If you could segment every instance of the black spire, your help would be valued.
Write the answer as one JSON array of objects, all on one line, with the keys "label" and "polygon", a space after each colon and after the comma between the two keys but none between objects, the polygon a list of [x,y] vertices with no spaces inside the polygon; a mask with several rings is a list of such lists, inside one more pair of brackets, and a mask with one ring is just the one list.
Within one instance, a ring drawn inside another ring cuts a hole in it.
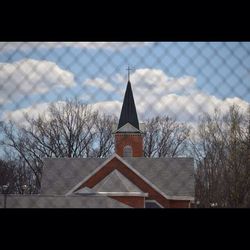
[{"label": "black spire", "polygon": [[119,121],[118,128],[119,129],[127,123],[129,123],[137,129],[139,130],[139,124],[136,109],[133,96],[130,80],[128,80],[127,86],[124,98],[123,103],[122,109]]}]

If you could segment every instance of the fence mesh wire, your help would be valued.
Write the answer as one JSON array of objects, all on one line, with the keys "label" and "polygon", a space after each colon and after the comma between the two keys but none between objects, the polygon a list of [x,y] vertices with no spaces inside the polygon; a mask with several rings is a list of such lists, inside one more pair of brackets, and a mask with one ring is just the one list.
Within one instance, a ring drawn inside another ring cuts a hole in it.
[{"label": "fence mesh wire", "polygon": [[[0,207],[121,207],[152,206],[152,199],[156,207],[250,207],[250,201],[250,81],[250,42],[0,42],[0,184],[1,190]],[[131,83],[140,126],[143,136],[143,159],[122,158],[160,194],[166,198],[165,203],[147,187],[134,177],[129,178],[122,170],[104,174],[105,181],[97,187],[94,182],[84,186],[84,180],[116,152],[115,134],[129,77]],[[138,198],[137,205],[129,200],[133,195]]]}]

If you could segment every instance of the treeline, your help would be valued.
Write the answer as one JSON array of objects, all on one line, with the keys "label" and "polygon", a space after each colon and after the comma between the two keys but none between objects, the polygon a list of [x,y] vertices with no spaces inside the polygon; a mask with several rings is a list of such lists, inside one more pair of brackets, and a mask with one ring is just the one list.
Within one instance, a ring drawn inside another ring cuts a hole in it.
[{"label": "treeline", "polygon": [[197,137],[193,144],[197,164],[196,173],[196,184],[195,195],[198,202],[198,206],[203,207],[250,207],[250,108],[246,114],[242,114],[237,106],[232,106],[227,114],[222,115],[216,110],[213,116],[204,115],[199,124],[197,131]]},{"label": "treeline", "polygon": [[[19,186],[13,185],[9,188],[9,192],[20,192],[21,186],[31,182],[34,183],[28,187],[33,192],[38,192],[40,186],[43,163],[43,158],[48,157],[107,157],[114,153],[114,139],[113,132],[118,123],[117,117],[93,111],[90,107],[76,100],[71,101],[67,101],[63,104],[51,104],[46,112],[36,118],[32,117],[28,114],[24,115],[25,121],[22,126],[11,121],[0,124],[0,129],[1,137],[0,141],[1,149],[5,151],[5,160],[1,161],[6,174],[2,174],[0,180],[0,186],[8,181],[10,183],[19,183]],[[145,122],[144,152],[146,157],[172,157],[184,154],[189,134],[190,129],[184,124],[180,124],[173,119],[166,117],[155,117]],[[15,175],[11,174],[7,179],[7,168],[11,173],[15,167]],[[16,171],[22,168],[22,173]]]},{"label": "treeline", "polygon": [[[192,128],[187,124],[181,123],[174,119],[167,116],[157,116],[145,121],[144,150],[145,157],[168,157],[193,156],[196,162],[195,171],[196,186],[195,192],[198,207],[209,207],[213,206],[226,207],[250,207],[249,198],[250,134],[250,111],[243,115],[234,105],[227,114],[222,116],[217,111],[213,116],[205,115],[200,119],[198,128]],[[103,114],[76,100],[72,101],[67,101],[62,105],[51,104],[46,113],[35,118],[26,113],[25,118],[25,123],[21,125],[10,121],[0,124],[0,141],[1,151],[6,153],[0,163],[0,186],[9,182],[8,193],[23,193],[23,185],[28,185],[28,193],[39,193],[44,157],[107,157],[114,152],[114,140],[113,131],[118,122],[117,117]],[[57,177],[60,178],[60,172]]]},{"label": "treeline", "polygon": [[[117,118],[92,111],[88,106],[83,104],[76,100],[72,101],[66,101],[65,104],[51,104],[46,112],[36,118],[32,117],[28,114],[23,115],[25,121],[22,126],[11,121],[6,123],[2,123],[1,128],[2,139],[0,139],[0,144],[5,152],[5,161],[18,166],[23,165],[28,176],[33,176],[33,185],[29,187],[34,192],[38,192],[41,184],[41,177],[43,165],[43,158],[58,157],[106,157],[113,152],[114,144],[112,133],[113,124],[117,123]],[[10,191],[15,192],[19,191],[15,189]],[[13,183],[12,178],[8,182]]]}]

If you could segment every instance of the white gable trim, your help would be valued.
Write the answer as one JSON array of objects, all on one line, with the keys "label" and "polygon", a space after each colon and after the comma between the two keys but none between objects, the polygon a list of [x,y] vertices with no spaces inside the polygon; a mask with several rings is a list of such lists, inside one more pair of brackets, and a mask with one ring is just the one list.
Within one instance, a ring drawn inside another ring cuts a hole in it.
[{"label": "white gable trim", "polygon": [[136,128],[128,122],[129,123],[127,123],[117,130],[112,133],[118,133],[116,132],[124,133],[122,132],[127,133],[131,133],[138,132],[143,133],[142,131]]},{"label": "white gable trim", "polygon": [[148,197],[148,193],[138,192],[99,192],[97,193],[103,194],[109,196],[135,196],[144,197]]},{"label": "white gable trim", "polygon": [[172,200],[190,200],[194,199],[194,197],[186,196],[170,196],[164,193],[157,187],[151,182],[148,180],[136,170],[128,163],[123,160],[118,154],[117,157],[124,165],[125,165],[137,175],[142,179],[149,185],[153,188],[159,193],[167,199]]},{"label": "white gable trim", "polygon": [[167,195],[164,193],[151,182],[148,180],[136,170],[129,164],[125,161],[118,155],[115,152],[112,156],[103,163],[96,169],[91,173],[82,181],[75,186],[68,192],[67,191],[66,195],[69,195],[73,193],[75,189],[76,189],[79,187],[91,177],[100,170],[109,162],[113,159],[116,158],[120,161],[138,176],[149,185],[164,197],[169,200],[190,200],[190,201],[194,200],[194,197],[188,196],[171,196]]},{"label": "white gable trim", "polygon": [[113,155],[101,164],[101,165],[88,175],[80,182],[71,189],[66,193],[66,196],[71,194],[75,191],[74,190],[78,188],[92,176],[96,173],[102,168],[109,162],[114,158],[116,157],[116,154],[113,154]]},{"label": "white gable trim", "polygon": [[[112,174],[115,174],[119,180],[119,181],[123,183],[123,184],[127,190],[129,189],[127,185],[130,183],[132,185],[135,186],[135,190],[134,191],[130,191],[130,194],[131,193],[135,192],[144,193],[141,189],[138,188],[135,184],[119,171],[116,169],[115,169],[110,173],[102,180],[98,183],[97,184],[98,185],[102,182],[104,181],[103,186],[108,181]],[[128,183],[124,183],[122,179],[123,178],[124,178],[126,182],[130,182]],[[96,191],[99,192],[113,192],[111,191]],[[129,191],[122,191],[128,193]],[[96,185],[93,187],[94,189]],[[118,192],[120,192],[119,190]]]},{"label": "white gable trim", "polygon": [[107,197],[123,196],[127,197],[129,196],[144,197],[148,197],[148,193],[134,192],[95,192],[91,193],[77,193],[77,195],[82,196],[90,196],[88,195],[97,196],[109,196]]}]

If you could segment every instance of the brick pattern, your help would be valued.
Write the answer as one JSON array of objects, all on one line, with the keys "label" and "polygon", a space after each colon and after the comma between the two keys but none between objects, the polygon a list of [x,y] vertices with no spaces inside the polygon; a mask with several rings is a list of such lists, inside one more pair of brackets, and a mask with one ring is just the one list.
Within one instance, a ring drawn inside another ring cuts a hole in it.
[{"label": "brick pattern", "polygon": [[134,196],[113,196],[108,198],[112,198],[116,200],[125,204],[134,208],[144,208],[145,204],[145,199],[144,197]]},{"label": "brick pattern", "polygon": [[[142,179],[118,159],[114,158],[109,162],[96,173],[92,176],[84,183],[77,189],[80,189],[86,187],[92,188],[104,178],[108,175],[114,170],[116,169],[122,173],[125,176],[133,183],[144,192],[149,194],[147,195],[149,195],[148,199],[152,199],[157,201],[159,203],[165,208],[176,207],[187,208],[189,204],[189,201],[178,201],[174,202],[171,200],[166,199],[166,198],[153,188],[146,182]],[[131,202],[131,204],[137,206],[141,207],[140,202],[141,201],[135,202],[131,200],[137,199],[140,199],[140,197],[135,197],[133,198],[132,198],[128,201],[128,199],[124,199],[124,201],[128,202]],[[109,197],[112,198],[116,198],[114,197]]]},{"label": "brick pattern", "polygon": [[122,134],[117,133],[115,136],[115,150],[118,155],[122,157],[123,157],[123,153],[124,147],[128,145],[132,147],[133,153],[133,157],[142,157],[144,156],[143,149],[143,138],[142,134],[136,134],[130,133],[128,134],[124,133],[120,133]]},{"label": "brick pattern", "polygon": [[190,201],[176,200],[171,200],[170,203],[170,208],[187,208],[191,207]]}]

